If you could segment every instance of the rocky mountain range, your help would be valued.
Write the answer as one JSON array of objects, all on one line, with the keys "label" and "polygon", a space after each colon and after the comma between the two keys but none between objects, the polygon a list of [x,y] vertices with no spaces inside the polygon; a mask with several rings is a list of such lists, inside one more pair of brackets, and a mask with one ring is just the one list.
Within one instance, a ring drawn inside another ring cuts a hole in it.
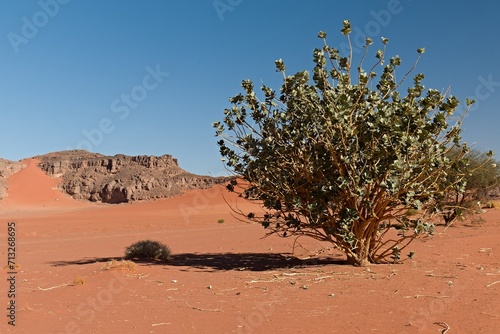
[{"label": "rocky mountain range", "polygon": [[[226,177],[220,177],[202,176],[189,173],[178,166],[177,160],[170,155],[154,156],[130,156],[119,154],[112,157],[81,150],[69,150],[32,157],[41,161],[38,167],[51,177],[60,178],[59,186],[60,190],[79,200],[108,203],[112,204],[169,197],[178,195],[188,190],[208,188],[214,185],[227,182],[230,178]],[[1,160],[5,168],[1,167],[4,178],[23,167],[22,164]]]}]

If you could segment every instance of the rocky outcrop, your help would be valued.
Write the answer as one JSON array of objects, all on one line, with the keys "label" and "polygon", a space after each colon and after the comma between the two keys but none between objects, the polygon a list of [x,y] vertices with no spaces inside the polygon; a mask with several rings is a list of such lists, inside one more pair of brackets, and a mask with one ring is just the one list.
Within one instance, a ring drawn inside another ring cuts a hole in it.
[{"label": "rocky outcrop", "polygon": [[7,178],[18,171],[24,167],[21,163],[7,160],[3,159],[0,158],[0,200],[7,196]]},{"label": "rocky outcrop", "polygon": [[40,156],[33,157],[41,161],[39,167],[50,176],[61,178],[59,186],[61,190],[77,199],[116,204],[120,203],[158,198],[163,198],[178,195],[187,190],[201,188],[208,188],[216,184],[224,183],[230,178],[220,177],[201,176],[188,173],[179,167],[176,159],[169,155],[157,156],[128,156],[124,155],[106,156],[79,150],[52,153]]}]

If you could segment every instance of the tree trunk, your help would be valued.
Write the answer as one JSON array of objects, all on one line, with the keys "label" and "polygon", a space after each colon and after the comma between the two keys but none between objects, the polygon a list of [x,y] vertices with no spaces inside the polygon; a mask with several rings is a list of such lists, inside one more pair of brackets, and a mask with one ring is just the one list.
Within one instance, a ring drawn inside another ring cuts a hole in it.
[{"label": "tree trunk", "polygon": [[347,258],[347,262],[352,265],[357,266],[363,267],[367,266],[371,264],[367,257],[364,258],[359,256],[349,256],[348,254]]},{"label": "tree trunk", "polygon": [[453,209],[453,212],[448,214],[445,214],[444,217],[445,222],[445,226],[450,226],[451,224],[455,219],[457,215],[456,213],[456,209]]},{"label": "tree trunk", "polygon": [[347,256],[347,262],[352,265],[359,266],[366,266],[370,265],[369,256],[370,253],[369,250],[370,243],[366,240],[362,240],[359,244],[357,248],[353,250],[353,249],[349,250],[349,252],[346,252]]}]

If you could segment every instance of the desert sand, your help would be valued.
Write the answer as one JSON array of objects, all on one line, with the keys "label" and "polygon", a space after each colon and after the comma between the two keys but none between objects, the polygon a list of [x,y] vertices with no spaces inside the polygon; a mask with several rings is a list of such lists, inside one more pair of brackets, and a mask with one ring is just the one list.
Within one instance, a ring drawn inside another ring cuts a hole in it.
[{"label": "desert sand", "polygon": [[[459,222],[446,229],[440,225],[433,237],[416,240],[410,247],[416,256],[402,263],[354,267],[345,264],[343,255],[325,244],[303,238],[296,240],[275,237],[263,238],[265,230],[260,226],[243,223],[232,217],[226,201],[245,209],[251,205],[229,193],[221,185],[205,190],[195,190],[173,198],[131,204],[103,205],[76,201],[57,190],[57,179],[52,179],[36,167],[37,160],[25,160],[26,167],[8,178],[8,196],[0,204],[0,242],[2,262],[7,263],[7,223],[16,222],[16,312],[15,327],[8,325],[7,281],[10,269],[5,267],[0,297],[4,309],[0,324],[0,333],[318,333],[444,333],[448,327],[447,333],[500,333],[500,210],[486,210],[481,223]],[[159,240],[172,248],[173,258],[170,263],[138,263],[134,266],[121,261],[126,246],[143,239]]]}]

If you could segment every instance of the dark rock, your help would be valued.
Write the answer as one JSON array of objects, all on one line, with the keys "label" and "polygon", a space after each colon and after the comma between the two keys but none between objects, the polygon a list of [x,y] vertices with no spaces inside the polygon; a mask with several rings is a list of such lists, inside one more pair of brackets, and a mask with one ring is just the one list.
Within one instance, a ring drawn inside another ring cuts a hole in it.
[{"label": "dark rock", "polygon": [[180,194],[187,190],[210,187],[227,182],[231,178],[225,177],[215,177],[195,175],[187,172],[179,167],[177,160],[170,155],[156,156],[128,156],[120,154],[111,157],[80,150],[73,150],[54,153],[33,157],[40,160],[39,167],[50,176],[62,178],[59,186],[61,190],[77,199],[115,204],[134,201],[168,197]]}]

